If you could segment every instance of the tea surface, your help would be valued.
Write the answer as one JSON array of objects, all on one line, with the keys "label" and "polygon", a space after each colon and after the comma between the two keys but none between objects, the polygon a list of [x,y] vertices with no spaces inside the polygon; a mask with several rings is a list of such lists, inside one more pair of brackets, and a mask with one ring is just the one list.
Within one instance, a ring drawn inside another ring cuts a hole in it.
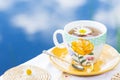
[{"label": "tea surface", "polygon": [[100,35],[102,32],[96,28],[86,26],[84,27],[75,27],[71,29],[68,33],[75,36],[80,37],[92,37]]}]

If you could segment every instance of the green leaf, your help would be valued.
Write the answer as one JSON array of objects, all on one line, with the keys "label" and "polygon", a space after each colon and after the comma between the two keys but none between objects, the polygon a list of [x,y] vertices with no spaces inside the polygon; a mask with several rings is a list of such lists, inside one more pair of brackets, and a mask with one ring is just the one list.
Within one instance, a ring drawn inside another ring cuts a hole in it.
[{"label": "green leaf", "polygon": [[93,55],[95,54],[91,52],[89,55]]},{"label": "green leaf", "polygon": [[81,64],[86,61],[85,59],[81,61]]},{"label": "green leaf", "polygon": [[79,58],[80,59],[84,57],[82,56],[81,56],[77,58]]}]

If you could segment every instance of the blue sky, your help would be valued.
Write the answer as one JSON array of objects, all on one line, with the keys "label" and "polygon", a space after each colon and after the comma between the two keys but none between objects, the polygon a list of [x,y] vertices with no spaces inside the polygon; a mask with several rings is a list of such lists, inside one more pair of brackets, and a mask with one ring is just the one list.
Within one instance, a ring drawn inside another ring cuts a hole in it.
[{"label": "blue sky", "polygon": [[54,46],[52,38],[53,32],[57,29],[63,29],[64,25],[68,23],[75,20],[81,20],[85,19],[90,20],[95,20],[103,23],[107,26],[108,30],[108,32],[107,43],[117,48],[116,43],[117,26],[115,25],[118,25],[120,21],[120,17],[118,13],[120,12],[120,5],[119,7],[120,1],[118,0],[0,0],[0,74],[2,74],[7,69],[20,64],[38,55],[42,52],[42,50],[48,49]]}]

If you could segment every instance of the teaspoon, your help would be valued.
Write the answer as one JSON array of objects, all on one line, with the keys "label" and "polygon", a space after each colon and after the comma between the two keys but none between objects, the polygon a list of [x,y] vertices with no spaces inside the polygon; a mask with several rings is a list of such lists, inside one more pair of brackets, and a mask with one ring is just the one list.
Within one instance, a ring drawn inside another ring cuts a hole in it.
[{"label": "teaspoon", "polygon": [[56,58],[65,62],[72,65],[72,67],[76,68],[78,70],[84,70],[84,67],[79,64],[73,64],[65,60],[54,55],[50,54],[50,52],[48,52],[45,50],[44,49],[43,53],[55,58]]}]

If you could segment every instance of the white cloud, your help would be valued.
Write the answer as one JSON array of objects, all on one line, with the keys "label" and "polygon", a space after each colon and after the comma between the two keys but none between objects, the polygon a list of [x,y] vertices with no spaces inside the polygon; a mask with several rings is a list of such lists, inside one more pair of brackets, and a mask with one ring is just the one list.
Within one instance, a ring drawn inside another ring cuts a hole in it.
[{"label": "white cloud", "polygon": [[98,10],[96,14],[95,13],[94,18],[95,20],[106,21],[107,13],[107,11],[102,10]]},{"label": "white cloud", "polygon": [[105,0],[99,0],[106,3],[110,3],[108,4],[112,7],[111,8],[110,10],[104,10],[103,8],[99,8],[97,12],[94,16],[93,19],[100,21],[104,23],[106,23],[110,25],[111,25],[112,28],[118,27],[115,25],[120,24],[120,14],[119,16],[120,10],[120,2],[119,4],[120,0],[109,0],[111,1]]},{"label": "white cloud", "polygon": [[120,0],[107,0],[109,4],[110,3],[112,6],[113,4],[113,7],[120,5]]},{"label": "white cloud", "polygon": [[[49,0],[52,2],[47,3],[49,2],[45,3],[47,2],[43,0],[42,2],[38,4],[36,1],[36,4],[32,4],[33,3],[29,2],[31,5],[30,6],[31,10],[29,11],[30,13],[19,14],[15,15],[12,19],[12,23],[18,27],[23,28],[26,32],[27,34],[31,34],[31,35],[37,32],[38,31],[44,30],[48,28],[49,27],[51,27],[51,29],[56,26],[57,27],[64,27],[64,23],[65,23],[70,20],[74,19],[75,14],[74,10],[78,8],[80,6],[86,3],[84,2],[87,0],[64,0],[66,1],[62,0],[57,0],[59,1],[53,0]],[[45,7],[49,7],[51,9],[46,9]],[[49,10],[54,10],[51,12],[49,12]]]},{"label": "white cloud", "polygon": [[57,1],[59,5],[57,6],[59,6],[63,9],[71,9],[84,5],[86,2],[86,0],[55,0]]},{"label": "white cloud", "polygon": [[120,11],[120,4],[116,6],[115,6],[111,12],[113,18],[116,23],[120,25],[120,13],[119,15]]},{"label": "white cloud", "polygon": [[0,11],[4,11],[8,10],[14,6],[14,4],[21,2],[30,2],[30,0],[0,0]]},{"label": "white cloud", "polygon": [[38,31],[43,30],[47,28],[46,25],[46,24],[50,22],[48,22],[49,20],[49,14],[45,13],[39,13],[41,14],[38,13],[36,14],[29,15],[25,14],[20,14],[16,16],[15,15],[12,21],[15,25],[20,27],[24,29],[25,29],[28,34],[33,34]]},{"label": "white cloud", "polygon": [[94,15],[93,19],[101,22],[105,24],[107,24],[111,26],[113,28],[117,27],[116,26],[115,14],[113,14],[113,10],[107,11],[103,9],[99,9],[95,15]]},{"label": "white cloud", "polygon": [[34,13],[30,15],[28,14],[20,14],[13,17],[12,20],[13,25],[20,28],[23,28],[27,34],[31,35],[39,31],[46,30],[50,27],[51,27],[51,29],[56,26],[57,27],[64,27],[64,23],[65,23],[69,20],[64,18],[66,17],[64,15],[60,16],[56,13],[52,14],[45,12],[43,13],[37,12]]},{"label": "white cloud", "polygon": [[7,8],[7,10],[12,7],[15,1],[13,0],[0,0],[0,10],[6,10]]}]

